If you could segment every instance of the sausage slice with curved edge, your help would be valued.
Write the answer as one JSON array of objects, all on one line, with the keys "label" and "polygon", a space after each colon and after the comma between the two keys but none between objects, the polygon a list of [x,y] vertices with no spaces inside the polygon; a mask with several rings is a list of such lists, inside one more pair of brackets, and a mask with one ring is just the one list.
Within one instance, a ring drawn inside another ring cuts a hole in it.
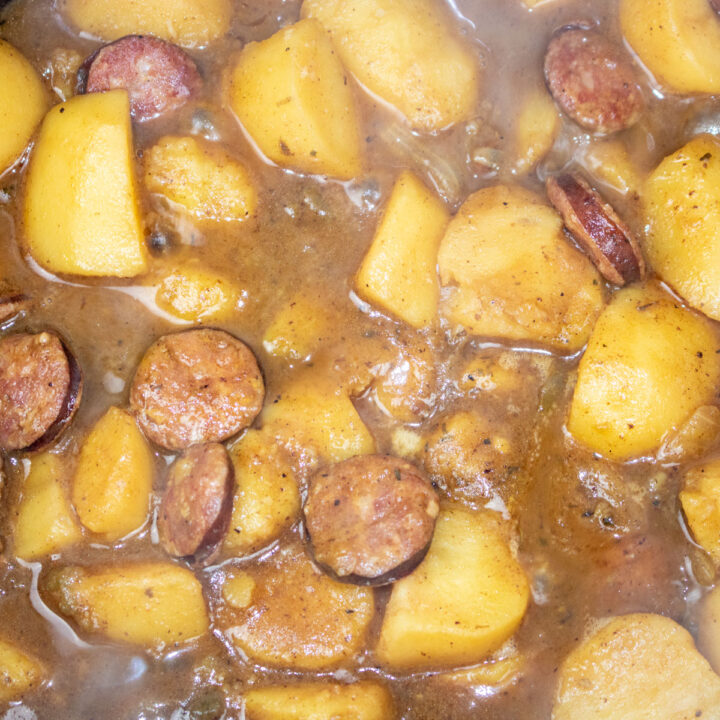
[{"label": "sausage slice with curved edge", "polygon": [[174,462],[170,469],[166,489],[158,512],[158,530],[162,546],[170,555],[190,558],[197,562],[208,559],[218,547],[228,528],[232,511],[234,488],[234,471],[232,462],[224,446],[215,442],[193,446]]},{"label": "sausage slice with curved edge", "polygon": [[316,561],[340,579],[359,584],[380,585],[390,583],[414,569],[424,556],[431,540],[439,510],[438,496],[431,484],[415,466],[403,460],[389,456],[369,455],[355,457],[320,471],[311,478],[304,512],[306,525]]},{"label": "sausage slice with curved edge", "polygon": [[608,134],[628,128],[638,120],[644,108],[645,103],[630,60],[624,56],[599,32],[578,27],[568,27],[561,30],[550,42],[545,56],[544,71],[547,85],[556,102],[565,113],[581,126],[594,132]]},{"label": "sausage slice with curved edge", "polygon": [[200,92],[202,80],[196,65],[190,56],[177,46],[155,37],[143,35],[129,35],[102,47],[87,59],[78,72],[78,92],[83,93],[99,92],[122,88],[127,90],[129,96],[132,116],[136,121],[146,121],[178,108]]},{"label": "sausage slice with curved edge", "polygon": [[610,282],[619,286],[644,278],[646,270],[644,259],[638,243],[633,234],[617,215],[610,205],[578,175],[569,173],[547,179],[546,188],[549,199],[561,215],[565,225],[581,247],[585,250],[604,277]]},{"label": "sausage slice with curved edge", "polygon": [[171,450],[182,450],[198,443],[223,441],[235,435],[250,425],[261,409],[264,397],[264,382],[253,352],[240,340],[221,330],[200,328],[162,336],[148,349],[135,374],[130,395],[130,404],[143,431],[154,443]]},{"label": "sausage slice with curved edge", "polygon": [[51,443],[71,421],[80,403],[82,391],[82,371],[74,356],[58,336],[49,331],[35,334],[24,333],[9,335],[0,340],[0,448],[7,451],[24,449],[37,450]]}]

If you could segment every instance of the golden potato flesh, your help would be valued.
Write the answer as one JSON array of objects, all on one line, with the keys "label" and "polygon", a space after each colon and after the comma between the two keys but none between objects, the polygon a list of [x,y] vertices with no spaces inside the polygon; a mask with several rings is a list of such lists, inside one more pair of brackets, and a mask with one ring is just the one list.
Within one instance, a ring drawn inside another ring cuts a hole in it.
[{"label": "golden potato flesh", "polygon": [[690,530],[696,542],[704,548],[718,566],[720,566],[720,461],[716,460],[692,468],[685,476],[683,489],[679,495],[682,508]]},{"label": "golden potato flesh", "polygon": [[0,640],[0,704],[18,700],[27,692],[40,685],[43,679],[44,672],[42,667],[38,661],[25,653],[13,644],[4,640]]},{"label": "golden potato flesh", "polygon": [[302,7],[302,16],[317,18],[330,33],[344,64],[364,86],[399,110],[414,128],[433,131],[471,118],[478,98],[480,76],[477,59],[453,29],[451,16],[432,0],[305,0]]},{"label": "golden potato flesh", "polygon": [[568,429],[577,440],[594,451],[618,461],[649,454],[658,448],[666,435],[674,431],[699,407],[711,402],[720,379],[720,347],[715,329],[705,318],[681,306],[655,285],[629,287],[618,292],[598,320],[581,362],[569,416]]}]

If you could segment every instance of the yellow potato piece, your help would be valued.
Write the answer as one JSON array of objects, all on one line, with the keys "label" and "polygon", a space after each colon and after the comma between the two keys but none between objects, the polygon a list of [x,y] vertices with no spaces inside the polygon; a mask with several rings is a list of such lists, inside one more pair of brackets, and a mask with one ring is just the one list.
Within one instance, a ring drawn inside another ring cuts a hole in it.
[{"label": "yellow potato piece", "polygon": [[6,41],[0,40],[0,96],[2,100],[0,107],[0,126],[3,130],[0,134],[0,174],[13,165],[25,149],[48,106],[48,99],[40,77],[33,67],[21,53]]},{"label": "yellow potato piece", "polygon": [[360,682],[344,685],[338,683],[316,682],[293,685],[285,685],[249,690],[243,695],[246,720],[392,720],[397,717],[391,695],[385,687],[375,682]]},{"label": "yellow potato piece", "polygon": [[24,694],[41,685],[44,673],[43,668],[37,660],[23,652],[14,645],[4,640],[0,640],[0,702],[4,703],[19,700]]},{"label": "yellow potato piece", "polygon": [[225,35],[229,29],[233,11],[231,0],[58,0],[57,6],[61,14],[78,30],[104,41],[112,41],[130,34],[151,34],[187,48],[203,47]]},{"label": "yellow potato piece", "polygon": [[242,51],[231,71],[228,91],[230,107],[265,156],[278,165],[308,173],[323,174],[342,179],[352,179],[362,171],[359,122],[351,89],[347,84],[345,73],[327,34],[316,20],[308,19],[283,29],[264,41],[247,45]]},{"label": "yellow potato piece", "polygon": [[670,619],[653,614],[636,614],[617,617],[596,632],[570,653],[563,663],[559,675],[552,720],[688,720],[700,717],[713,720],[720,718],[720,680],[697,650],[689,633]]},{"label": "yellow potato piece", "polygon": [[82,446],[73,482],[72,500],[82,524],[93,532],[102,535],[104,539],[111,542],[119,539],[140,528],[148,518],[154,471],[154,459],[147,442],[129,413],[116,407],[111,407],[94,426]]},{"label": "yellow potato piece", "polygon": [[50,272],[94,276],[131,277],[144,272],[148,265],[134,175],[134,155],[127,93],[121,89],[105,93],[95,93],[76,97],[51,109],[44,120],[28,170],[24,213],[26,242],[30,252],[38,263]]},{"label": "yellow potato piece", "polygon": [[720,93],[720,20],[707,0],[620,0],[620,23],[625,39],[658,81],[666,85],[672,90],[682,93]]},{"label": "yellow potato piece", "polygon": [[46,580],[46,589],[57,604],[62,614],[73,619],[83,631],[103,635],[109,639],[143,646],[157,650],[186,643],[206,633],[209,623],[201,586],[198,580],[188,569],[168,563],[157,562],[153,563],[126,563],[95,568],[74,566],[52,570]]},{"label": "yellow potato piece", "polygon": [[595,179],[610,186],[615,191],[623,195],[638,192],[641,186],[641,179],[637,169],[630,157],[624,143],[618,140],[596,140],[584,149],[580,159],[581,163]]},{"label": "yellow potato piece", "polygon": [[660,277],[690,304],[713,319],[720,320],[720,141],[709,135],[702,135],[693,139],[681,149],[665,158],[647,180],[643,197],[646,217],[649,228],[644,246],[648,259]]},{"label": "yellow potato piece", "polygon": [[330,33],[337,47],[342,61],[364,86],[399,110],[415,128],[431,131],[440,129],[471,118],[478,98],[480,77],[477,59],[455,30],[450,15],[434,0],[305,0],[302,7],[302,16],[317,18]]},{"label": "yellow potato piece", "polygon": [[273,436],[269,432],[250,429],[232,449],[231,456],[235,470],[236,488],[230,525],[225,541],[225,550],[237,555],[250,553],[260,549],[274,540],[298,518],[301,504],[299,491],[293,471]]},{"label": "yellow potato piece", "polygon": [[165,136],[156,142],[144,155],[145,185],[150,192],[163,195],[199,220],[242,221],[254,214],[257,207],[257,194],[246,169],[238,162],[210,142],[189,136]]},{"label": "yellow potato piece", "polygon": [[692,534],[697,543],[705,549],[717,565],[720,565],[720,461],[716,460],[693,468],[685,476],[684,487],[679,496],[683,511]]},{"label": "yellow potato piece", "polygon": [[534,90],[522,103],[514,126],[514,155],[515,159],[514,172],[521,175],[531,172],[552,147],[561,126],[560,115],[552,98],[545,88]]},{"label": "yellow potato piece", "polygon": [[385,612],[376,654],[382,665],[394,670],[416,670],[467,665],[481,661],[504,643],[521,624],[529,599],[529,585],[522,569],[512,554],[505,538],[491,513],[476,513],[458,508],[441,511],[428,555],[413,573],[395,583]]},{"label": "yellow potato piece", "polygon": [[576,439],[594,451],[618,461],[649,454],[657,449],[664,437],[682,424],[699,406],[709,404],[720,380],[720,357],[716,352],[720,346],[715,330],[705,318],[681,307],[656,285],[631,287],[617,292],[597,322],[586,351],[580,363],[577,383],[571,405],[568,428]]},{"label": "yellow potato piece", "polygon": [[720,673],[720,587],[716,587],[702,601],[698,618],[698,647],[709,662],[716,673]]},{"label": "yellow potato piece", "polygon": [[520,341],[535,341],[569,353],[578,350],[586,343],[603,303],[603,292],[600,277],[588,259],[570,245],[563,235],[562,223],[558,215],[537,195],[519,187],[501,185],[483,189],[470,196],[450,223],[441,243],[438,258],[441,282],[446,289],[440,312],[454,325],[476,335]]},{"label": "yellow potato piece", "polygon": [[82,534],[72,509],[65,486],[67,474],[65,464],[61,456],[45,453],[32,458],[30,469],[24,484],[22,497],[17,512],[17,518],[14,531],[14,551],[16,556],[27,561],[35,560],[46,555],[53,554],[81,540]]},{"label": "yellow potato piece", "polygon": [[449,214],[442,202],[411,173],[406,170],[397,180],[373,240],[356,277],[356,288],[360,296],[417,328],[433,325],[437,317],[439,290],[437,275],[437,254],[440,240],[449,220]]}]

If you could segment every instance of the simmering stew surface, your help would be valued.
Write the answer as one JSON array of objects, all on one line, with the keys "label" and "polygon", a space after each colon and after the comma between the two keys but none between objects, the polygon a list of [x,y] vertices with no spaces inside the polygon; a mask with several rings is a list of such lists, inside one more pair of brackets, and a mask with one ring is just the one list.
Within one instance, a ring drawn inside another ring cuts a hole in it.
[{"label": "simmering stew surface", "polygon": [[715,590],[720,553],[720,139],[720,17],[709,0],[10,0],[0,12],[0,718],[331,720],[720,718],[720,590]]}]

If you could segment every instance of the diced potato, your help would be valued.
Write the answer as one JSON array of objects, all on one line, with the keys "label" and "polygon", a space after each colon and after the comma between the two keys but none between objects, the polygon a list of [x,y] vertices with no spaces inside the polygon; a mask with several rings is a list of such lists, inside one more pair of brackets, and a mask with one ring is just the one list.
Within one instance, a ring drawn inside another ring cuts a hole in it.
[{"label": "diced potato", "polygon": [[70,617],[83,631],[99,634],[113,640],[144,646],[158,651],[171,646],[177,646],[199,637],[207,632],[209,623],[201,586],[194,574],[187,569],[170,563],[126,563],[96,568],[74,566],[52,570],[46,579],[45,588],[64,615]]},{"label": "diced potato", "polygon": [[424,445],[424,440],[422,435],[413,430],[401,426],[395,428],[392,433],[391,440],[392,455],[410,460],[420,453]]},{"label": "diced potato", "polygon": [[147,258],[134,175],[134,155],[127,93],[121,89],[109,92],[78,96],[51,109],[45,118],[28,168],[24,215],[26,240],[30,252],[40,265],[51,272],[93,276],[132,277],[147,270]]},{"label": "diced potato", "polygon": [[111,407],[97,422],[84,442],[80,452],[72,489],[72,500],[82,524],[93,532],[102,535],[104,539],[111,542],[120,539],[143,525],[148,518],[154,471],[154,459],[146,440],[138,428],[132,415],[116,407]]},{"label": "diced potato", "polygon": [[233,7],[230,0],[58,0],[57,7],[70,24],[82,32],[105,41],[112,41],[131,34],[151,34],[185,47],[202,47],[223,36],[229,30]]},{"label": "diced potato", "polygon": [[720,407],[713,405],[703,405],[698,408],[677,430],[666,437],[658,454],[658,459],[664,462],[681,462],[704,456],[720,444]]},{"label": "diced potato", "polygon": [[[338,582],[317,569],[301,547],[289,546],[269,559],[241,571],[237,570],[225,580],[232,583],[229,595],[223,590],[226,602],[218,608],[216,622],[225,636],[236,648],[253,661],[263,665],[290,668],[294,670],[318,670],[333,667],[354,656],[363,648],[368,627],[374,613],[373,589]],[[238,576],[248,576],[253,582],[243,581],[238,593]],[[242,598],[249,603],[244,607],[238,607]],[[229,596],[233,603],[227,602]]]},{"label": "diced potato", "polygon": [[695,467],[686,473],[684,483],[684,487],[679,496],[683,511],[692,534],[697,543],[701,545],[712,558],[716,564],[720,566],[720,461],[716,460]]},{"label": "diced potato", "polygon": [[441,243],[438,258],[441,282],[446,287],[440,311],[455,328],[463,328],[475,335],[519,341],[534,341],[568,352],[578,351],[586,342],[603,303],[602,281],[588,258],[570,245],[563,235],[561,218],[535,194],[516,186],[495,186],[482,189],[470,196],[450,223]]},{"label": "diced potato", "polygon": [[542,383],[547,379],[551,366],[551,361],[547,356],[520,352],[512,350],[486,350],[471,359],[464,368],[459,383],[460,390],[472,394],[481,393],[496,397],[501,396],[516,399],[518,395],[525,395],[530,391],[531,396],[536,396]]},{"label": "diced potato", "polygon": [[25,57],[15,48],[4,40],[0,40],[0,96],[3,100],[0,106],[0,126],[3,130],[0,134],[0,174],[13,165],[28,144],[36,128],[40,122],[48,106],[48,100],[40,77]]},{"label": "diced potato", "polygon": [[585,147],[581,157],[581,163],[591,175],[599,181],[608,185],[617,192],[623,195],[638,192],[641,185],[641,178],[627,151],[624,143],[618,140],[597,140]]},{"label": "diced potato", "polygon": [[700,609],[698,620],[698,647],[713,668],[715,672],[720,674],[720,587],[716,587],[703,599]]},{"label": "diced potato", "polygon": [[682,424],[698,407],[711,402],[720,378],[720,362],[718,338],[714,329],[706,319],[683,308],[656,285],[629,287],[617,292],[597,322],[586,351],[580,363],[578,379],[570,410],[568,429],[577,440],[594,451],[618,461],[645,455],[657,449],[664,437]]},{"label": "diced potato", "polygon": [[300,509],[300,496],[294,473],[277,442],[267,431],[259,431],[250,429],[232,449],[231,455],[235,470],[236,486],[232,516],[225,542],[225,550],[237,555],[251,553],[267,545],[275,539],[297,519]]},{"label": "diced potato", "polygon": [[534,91],[522,102],[514,128],[514,155],[516,159],[514,169],[517,174],[526,174],[532,171],[538,163],[551,149],[561,126],[560,115],[552,98],[545,89],[541,88]]},{"label": "diced potato", "polygon": [[477,59],[453,27],[451,16],[432,0],[305,0],[302,7],[302,16],[317,18],[330,33],[337,46],[342,61],[364,86],[399,110],[414,128],[431,131],[471,118],[479,95],[480,77]]},{"label": "diced potato", "polygon": [[693,139],[681,149],[665,158],[651,175],[645,185],[644,200],[646,218],[649,228],[644,245],[649,261],[660,276],[666,282],[691,305],[715,320],[720,320],[720,141],[709,135],[702,135]]},{"label": "diced potato", "polygon": [[529,585],[522,569],[510,551],[505,537],[491,513],[475,513],[454,507],[440,513],[428,555],[414,572],[395,583],[386,609],[376,653],[381,663],[390,669],[415,670],[465,665],[479,662],[503,644],[515,631],[522,621],[529,599]]},{"label": "diced potato", "polygon": [[449,220],[449,215],[442,202],[411,173],[406,171],[397,179],[391,196],[375,234],[372,244],[363,261],[356,279],[356,287],[359,295],[417,328],[433,325],[437,316],[439,289],[437,277],[437,253],[440,240]]},{"label": "diced potato", "polygon": [[32,458],[30,470],[24,483],[22,498],[18,508],[14,534],[14,551],[16,556],[28,562],[49,554],[53,554],[81,540],[82,534],[70,504],[65,485],[67,474],[65,463],[61,456],[45,453]]},{"label": "diced potato", "polygon": [[568,655],[561,667],[552,716],[553,720],[676,720],[695,718],[717,718],[720,705],[720,680],[697,650],[689,633],[673,621],[660,615],[637,614],[617,617],[592,635]]},{"label": "diced potato", "polygon": [[517,653],[508,657],[489,661],[474,667],[449,673],[443,673],[435,677],[440,681],[449,682],[456,686],[468,688],[483,687],[491,687],[495,689],[506,687],[515,681],[521,673],[524,666],[525,657]]},{"label": "diced potato", "polygon": [[230,107],[263,153],[276,164],[303,172],[328,175],[342,179],[351,179],[360,174],[362,169],[359,122],[351,89],[347,84],[344,70],[326,33],[317,21],[309,19],[283,29],[264,41],[251,43],[244,47],[232,69],[228,90]]},{"label": "diced potato", "polygon": [[621,0],[620,5],[620,22],[625,39],[658,81],[681,93],[706,93],[715,94],[720,92],[720,20],[707,0]]},{"label": "diced potato", "polygon": [[37,660],[23,652],[14,645],[4,640],[0,640],[0,703],[4,703],[19,700],[26,693],[39,686],[42,681],[44,673],[43,668]]},{"label": "diced potato", "polygon": [[391,695],[385,687],[375,682],[362,681],[353,684],[345,685],[337,683],[318,682],[253,689],[246,692],[243,697],[245,705],[245,717],[249,720],[390,720],[397,717]]},{"label": "diced potato", "polygon": [[165,136],[156,142],[144,155],[144,179],[146,188],[152,193],[161,194],[196,218],[202,220],[227,221],[242,221],[255,213],[257,206],[257,195],[247,170],[239,163],[218,147],[207,141],[190,136]]}]

